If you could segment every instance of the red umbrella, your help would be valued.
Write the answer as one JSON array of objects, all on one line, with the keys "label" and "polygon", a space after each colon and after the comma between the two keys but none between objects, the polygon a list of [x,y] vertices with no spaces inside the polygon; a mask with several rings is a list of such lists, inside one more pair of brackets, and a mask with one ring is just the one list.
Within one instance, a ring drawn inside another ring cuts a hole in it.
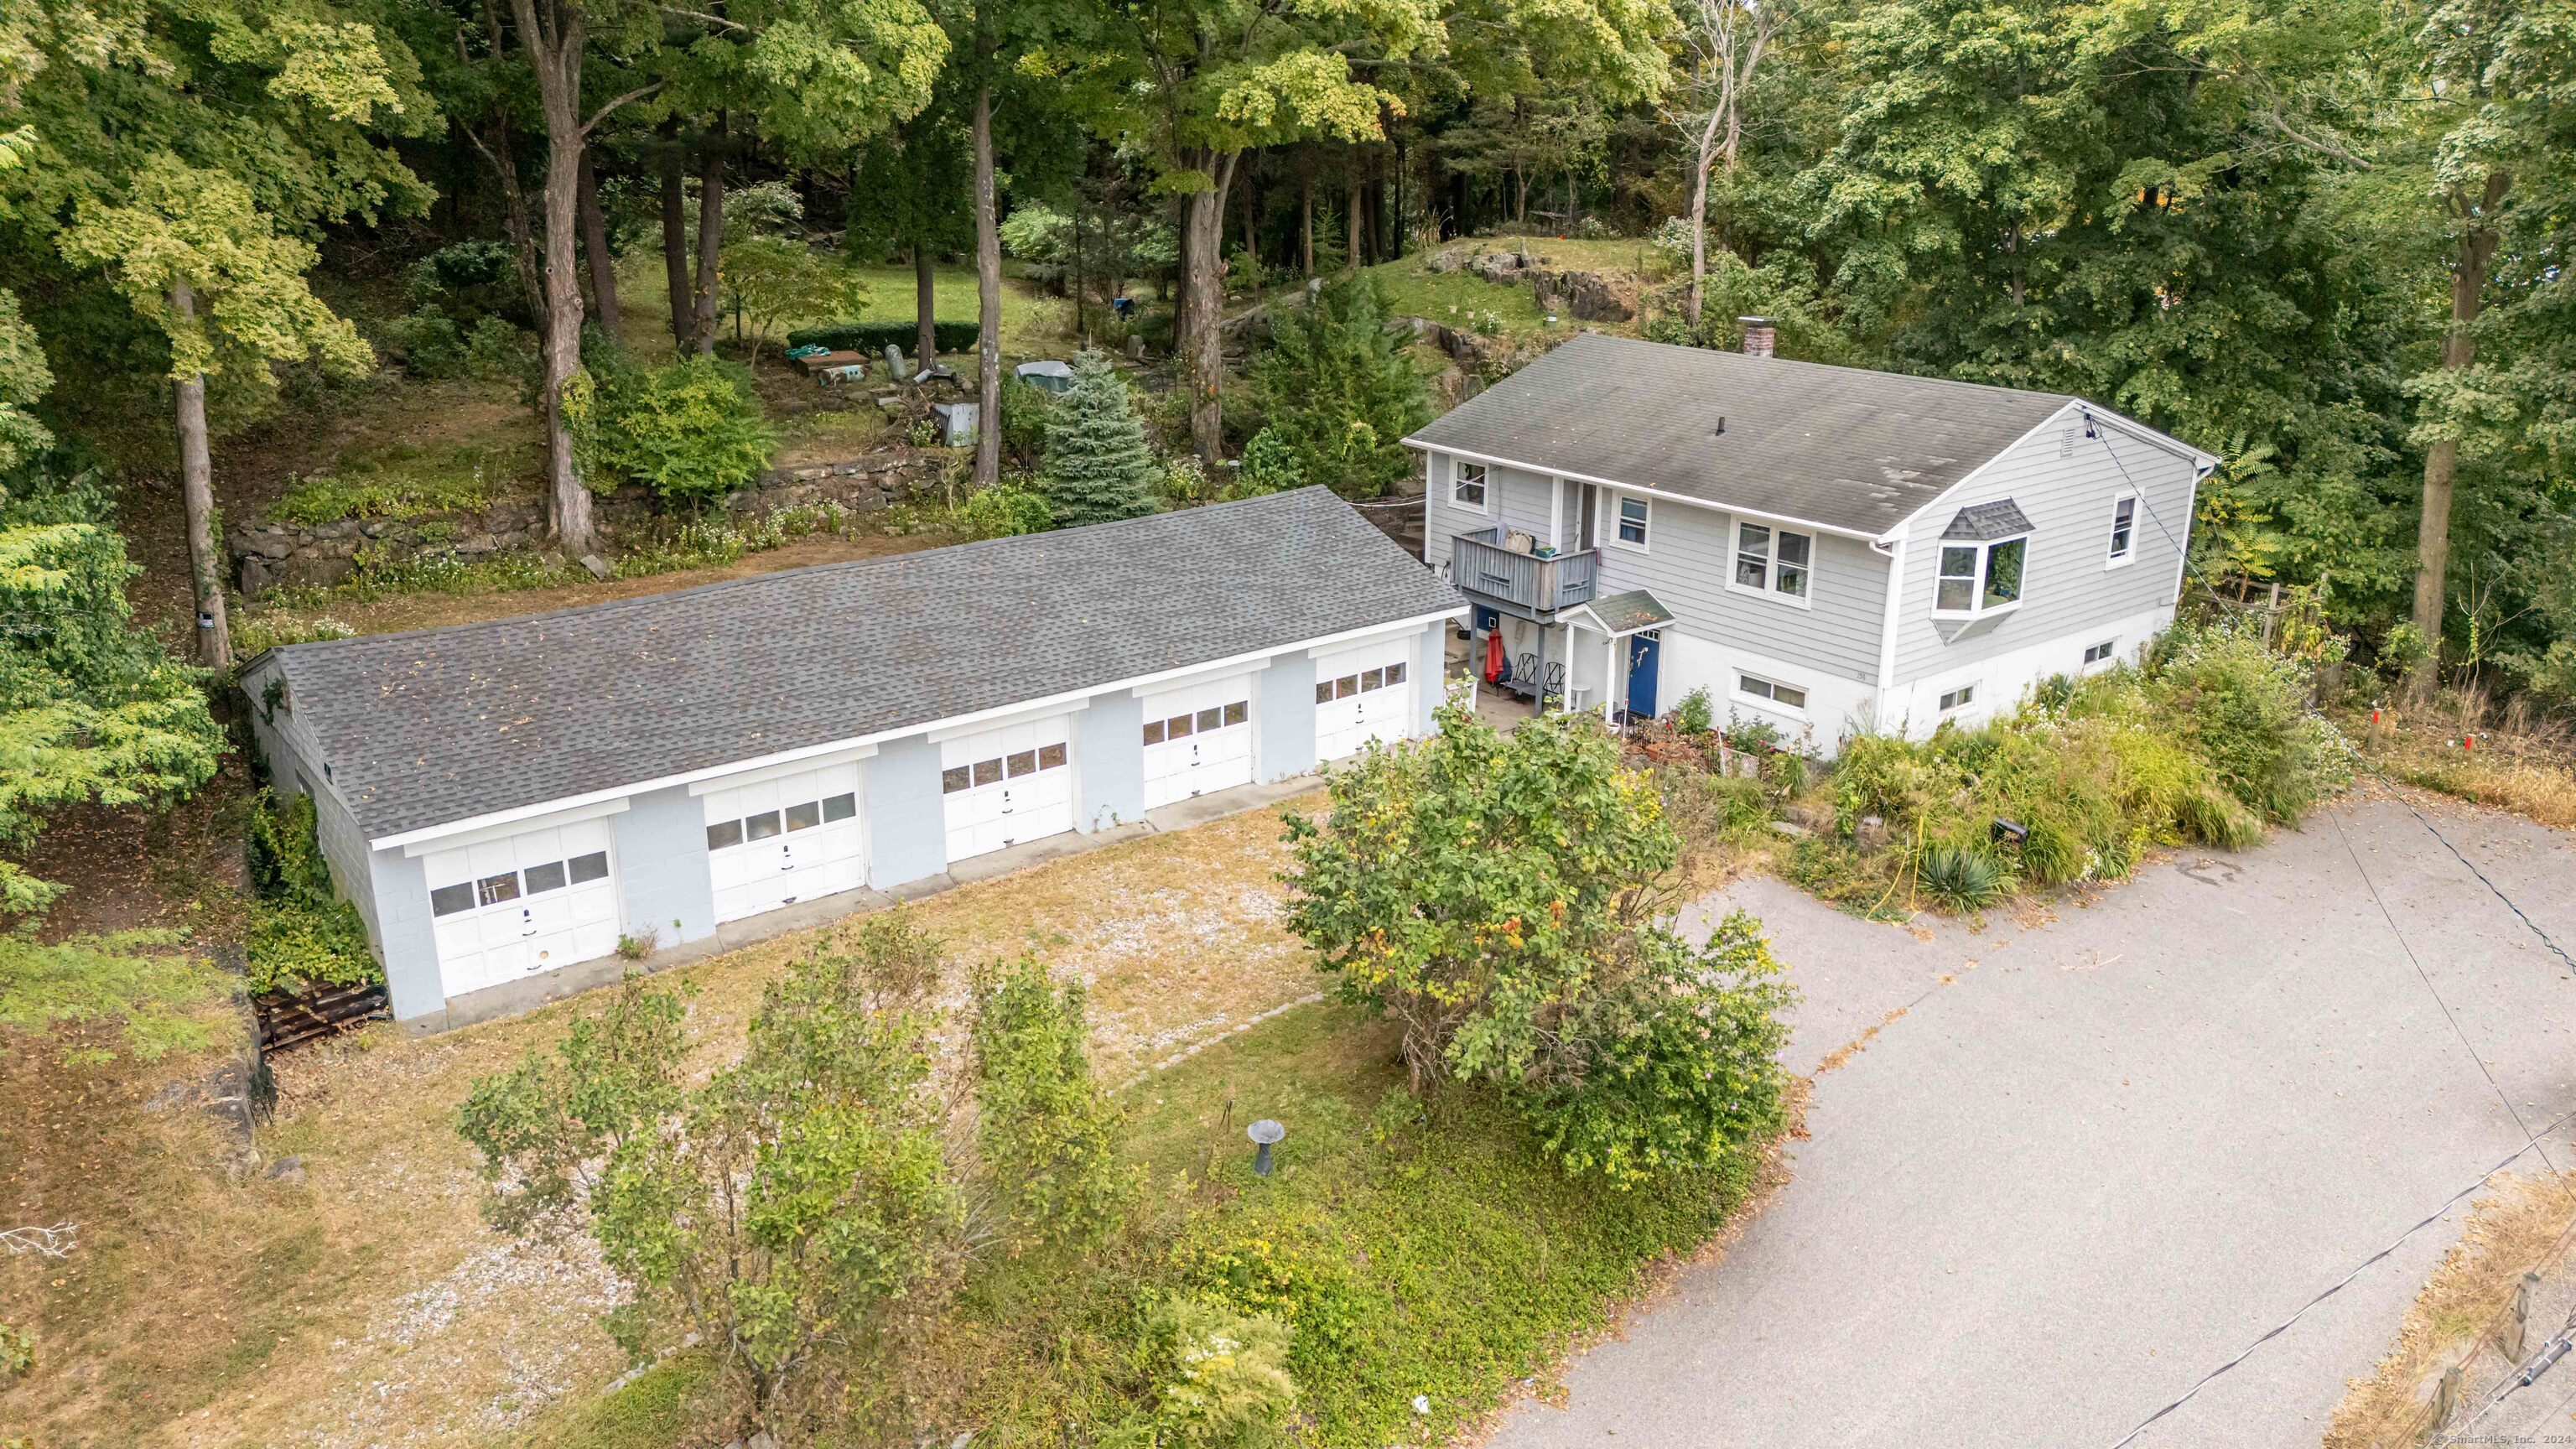
[{"label": "red umbrella", "polygon": [[1489,634],[1484,674],[1486,683],[1500,683],[1505,671],[1505,646],[1498,630]]}]

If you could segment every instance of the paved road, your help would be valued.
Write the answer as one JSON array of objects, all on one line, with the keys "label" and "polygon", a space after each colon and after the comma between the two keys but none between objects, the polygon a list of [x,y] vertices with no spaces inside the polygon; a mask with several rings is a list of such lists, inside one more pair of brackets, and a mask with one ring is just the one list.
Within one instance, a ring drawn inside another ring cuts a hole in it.
[{"label": "paved road", "polygon": [[[1760,914],[1804,993],[1790,1063],[1802,1074],[1883,1021],[1867,1046],[1818,1078],[1794,1175],[1734,1248],[1569,1371],[1566,1407],[1522,1406],[1494,1437],[1506,1449],[1616,1444],[1755,1449],[2102,1449],[2527,1140],[2461,1040],[2463,1033],[2532,1129],[2576,1106],[2576,981],[2395,802],[2354,801],[2244,856],[2185,855],[2033,929],[1940,927],[1933,941],[1838,914],[1771,880],[1750,880],[1719,900]],[[2462,1225],[2456,1210],[2135,1442],[2143,1449],[2314,1446],[2345,1384],[2383,1353],[2407,1304]],[[2442,827],[2563,943],[2576,943],[2576,840],[2505,816],[2443,808]],[[2356,868],[2355,853],[2403,933],[2402,946]],[[2564,1129],[2551,1150],[2576,1166]]]}]

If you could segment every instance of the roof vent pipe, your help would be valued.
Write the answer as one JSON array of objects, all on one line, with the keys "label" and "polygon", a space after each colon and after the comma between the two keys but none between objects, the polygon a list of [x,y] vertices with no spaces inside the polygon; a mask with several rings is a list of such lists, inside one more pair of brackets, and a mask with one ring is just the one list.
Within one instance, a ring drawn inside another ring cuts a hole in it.
[{"label": "roof vent pipe", "polygon": [[1743,334],[1742,351],[1744,355],[1755,357],[1770,357],[1774,355],[1775,328],[1772,319],[1760,316],[1743,316],[1737,318]]}]

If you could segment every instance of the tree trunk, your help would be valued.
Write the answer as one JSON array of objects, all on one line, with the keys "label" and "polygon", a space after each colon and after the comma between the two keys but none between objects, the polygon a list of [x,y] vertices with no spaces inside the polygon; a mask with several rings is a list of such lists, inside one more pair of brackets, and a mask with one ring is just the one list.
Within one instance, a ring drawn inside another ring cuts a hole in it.
[{"label": "tree trunk", "polygon": [[1072,254],[1070,283],[1076,310],[1076,334],[1085,348],[1090,345],[1085,299],[1087,280],[1085,242],[1083,230],[1084,207],[1077,192],[1071,214]]},{"label": "tree trunk", "polygon": [[[998,226],[990,83],[979,86],[972,122],[973,176],[979,328],[977,445],[974,478],[987,486],[998,480],[1000,431],[999,426],[1001,299]],[[994,43],[988,32],[978,37],[979,58],[989,67]]]},{"label": "tree trunk", "polygon": [[[196,605],[195,656],[203,668],[228,673],[233,665],[227,610],[214,534],[210,449],[202,372],[175,381],[176,422],[180,440],[182,493],[193,596]],[[195,315],[193,290],[184,282],[176,282],[168,290],[173,313],[184,320]]]},{"label": "tree trunk", "polygon": [[[1704,306],[1707,253],[1706,240],[1707,203],[1711,157],[1709,134],[1704,134],[1697,158],[1690,210],[1691,272],[1684,308],[1687,323],[1695,333],[1701,324]],[[1717,121],[1713,112],[1709,132],[1714,132]]]},{"label": "tree trunk", "polygon": [[661,156],[661,225],[671,328],[677,348],[683,354],[695,349],[694,306],[686,231],[684,168],[676,120],[664,124],[665,147]]},{"label": "tree trunk", "polygon": [[1399,127],[1394,134],[1395,173],[1393,187],[1392,246],[1391,259],[1399,260],[1405,255],[1407,242],[1405,205],[1408,170],[1407,154],[1402,131]]},{"label": "tree trunk", "polygon": [[543,414],[548,450],[547,506],[549,529],[564,552],[577,555],[593,549],[592,499],[580,476],[565,411],[565,392],[582,373],[579,345],[582,316],[579,276],[577,211],[584,130],[579,112],[581,63],[586,42],[584,17],[575,6],[549,7],[551,25],[540,25],[537,0],[513,0],[513,10],[537,80],[549,142],[542,202],[545,300],[542,314]]},{"label": "tree trunk", "polygon": [[1191,280],[1195,274],[1187,197],[1177,203],[1178,216],[1175,231],[1177,270],[1173,296],[1174,314],[1173,357],[1177,362],[1186,359],[1194,336],[1190,315],[1195,292]]},{"label": "tree trunk", "polygon": [[716,336],[720,271],[719,257],[723,233],[725,115],[719,112],[706,138],[701,162],[698,236],[693,333],[698,353],[711,356]]},{"label": "tree trunk", "polygon": [[1301,197],[1300,236],[1303,275],[1311,280],[1316,274],[1314,238],[1314,194],[1313,179],[1310,173],[1304,178]]},{"label": "tree trunk", "polygon": [[1346,267],[1355,268],[1364,264],[1363,242],[1365,231],[1362,215],[1362,188],[1355,176],[1347,184],[1345,223]]},{"label": "tree trunk", "polygon": [[[2412,622],[2429,648],[2413,679],[2414,688],[2427,693],[2438,683],[2449,546],[2448,534],[2459,450],[2458,440],[2444,437],[2427,450],[2419,531],[2419,568],[2413,596]],[[2450,324],[2443,341],[2441,368],[2446,371],[2466,370],[2474,361],[2475,341],[2469,329],[2481,313],[2484,282],[2499,238],[2492,221],[2510,185],[2509,175],[2499,171],[2488,176],[2480,201],[2457,205],[2467,221],[2454,267]]]},{"label": "tree trunk", "polygon": [[593,163],[585,144],[581,157],[579,201],[580,224],[599,328],[613,341],[620,340],[622,314],[613,259],[610,249]]},{"label": "tree trunk", "polygon": [[1222,459],[1223,442],[1220,397],[1223,376],[1220,238],[1226,190],[1235,155],[1219,157],[1202,154],[1197,169],[1213,178],[1210,187],[1183,196],[1183,234],[1188,268],[1183,285],[1188,332],[1184,342],[1182,376],[1188,395],[1191,438],[1194,450],[1213,472]]},{"label": "tree trunk", "polygon": [[913,247],[916,300],[916,351],[920,370],[926,370],[935,364],[937,349],[935,325],[936,294],[932,251],[926,244],[916,242]]}]

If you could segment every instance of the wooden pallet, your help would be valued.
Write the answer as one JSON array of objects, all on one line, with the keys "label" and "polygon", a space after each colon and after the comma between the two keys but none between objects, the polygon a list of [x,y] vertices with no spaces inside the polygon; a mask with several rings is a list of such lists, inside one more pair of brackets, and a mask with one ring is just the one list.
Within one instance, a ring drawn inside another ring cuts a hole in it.
[{"label": "wooden pallet", "polygon": [[387,989],[380,984],[363,987],[323,987],[299,996],[276,991],[253,997],[262,1052],[272,1052],[333,1036],[370,1020],[391,1019]]}]

